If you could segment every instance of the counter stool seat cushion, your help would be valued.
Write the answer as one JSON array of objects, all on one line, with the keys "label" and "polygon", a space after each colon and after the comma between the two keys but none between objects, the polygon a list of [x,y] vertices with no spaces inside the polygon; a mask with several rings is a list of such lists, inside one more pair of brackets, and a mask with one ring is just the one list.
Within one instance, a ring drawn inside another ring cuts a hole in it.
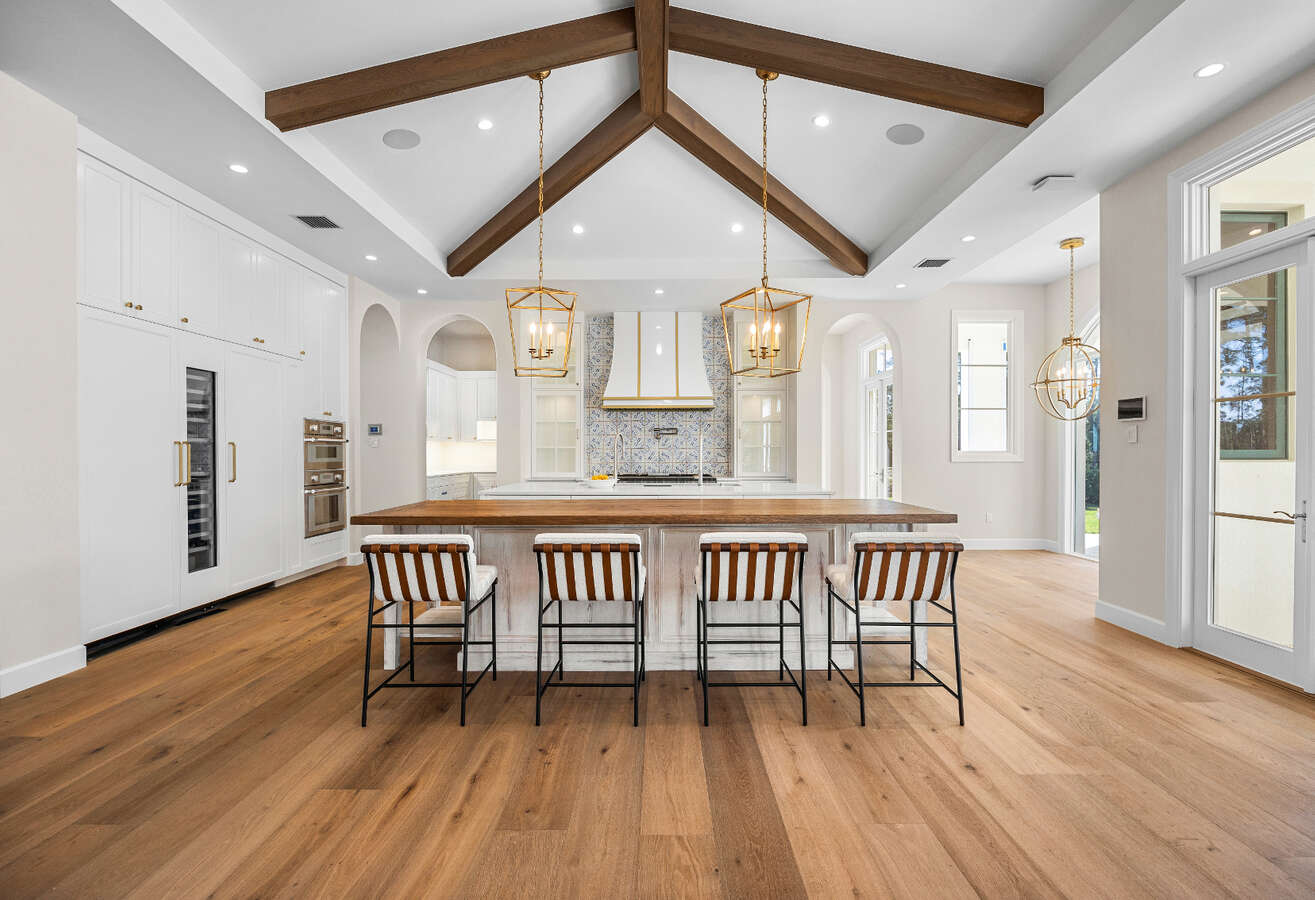
[{"label": "counter stool seat cushion", "polygon": [[961,540],[956,535],[920,532],[857,532],[850,537],[846,562],[827,566],[824,573],[834,592],[843,599],[852,600],[856,554],[854,546],[866,544],[900,544],[925,545],[927,549],[889,554],[892,558],[883,579],[880,561],[872,561],[864,591],[860,584],[860,603],[866,605],[889,601],[940,601],[947,598],[949,587],[946,573],[952,554],[963,549]]}]

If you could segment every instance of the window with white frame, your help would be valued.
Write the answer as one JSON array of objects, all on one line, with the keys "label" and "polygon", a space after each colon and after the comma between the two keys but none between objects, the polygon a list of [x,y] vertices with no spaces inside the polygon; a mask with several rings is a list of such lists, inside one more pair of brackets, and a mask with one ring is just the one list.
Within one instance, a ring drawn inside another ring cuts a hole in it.
[{"label": "window with white frame", "polygon": [[1015,348],[1022,346],[1022,311],[955,311],[952,315],[952,437],[951,458],[955,461],[1017,461],[1022,459],[1022,427],[1020,371]]},{"label": "window with white frame", "polygon": [[788,474],[786,429],[787,397],[784,389],[748,390],[737,391],[736,410],[738,440],[737,453],[737,474],[744,478],[785,478]]},{"label": "window with white frame", "polygon": [[531,379],[531,479],[572,479],[582,477],[582,449],[581,434],[583,407],[582,385],[578,375],[578,349],[582,341],[579,326],[573,334],[567,374],[564,378],[535,377]]}]

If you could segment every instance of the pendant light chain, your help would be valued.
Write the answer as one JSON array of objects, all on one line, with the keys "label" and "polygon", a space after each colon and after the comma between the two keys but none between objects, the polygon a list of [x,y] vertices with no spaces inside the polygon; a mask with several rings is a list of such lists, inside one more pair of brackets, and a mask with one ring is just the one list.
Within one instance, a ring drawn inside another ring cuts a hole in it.
[{"label": "pendant light chain", "polygon": [[767,239],[768,209],[767,178],[768,174],[767,159],[767,138],[768,116],[767,96],[769,79],[764,78],[762,85],[762,205],[763,209],[762,224],[762,283],[765,288],[768,282]]},{"label": "pendant light chain", "polygon": [[543,285],[543,224],[544,202],[544,167],[543,163],[544,147],[544,79],[539,77],[538,82],[538,285],[541,289]]},{"label": "pendant light chain", "polygon": [[1070,289],[1069,320],[1070,324],[1069,331],[1069,336],[1075,336],[1075,330],[1074,312],[1075,304],[1075,247],[1070,247]]}]

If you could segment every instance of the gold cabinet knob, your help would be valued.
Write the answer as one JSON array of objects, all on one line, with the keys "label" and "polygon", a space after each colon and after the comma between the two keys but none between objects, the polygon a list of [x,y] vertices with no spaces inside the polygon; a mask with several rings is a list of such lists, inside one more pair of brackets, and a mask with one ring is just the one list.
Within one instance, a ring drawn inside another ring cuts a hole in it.
[{"label": "gold cabinet knob", "polygon": [[259,338],[257,337],[253,337],[252,340],[254,342],[259,342]]},{"label": "gold cabinet knob", "polygon": [[134,307],[135,310],[140,311],[144,308],[141,304],[136,304]]},{"label": "gold cabinet knob", "polygon": [[301,350],[300,353],[300,355],[304,356],[306,355],[306,351],[305,350]]},{"label": "gold cabinet knob", "polygon": [[127,308],[132,309],[133,305],[131,301],[125,301],[123,305]]},{"label": "gold cabinet knob", "polygon": [[189,318],[184,316],[185,317],[181,317],[180,321],[185,324],[189,322]]}]

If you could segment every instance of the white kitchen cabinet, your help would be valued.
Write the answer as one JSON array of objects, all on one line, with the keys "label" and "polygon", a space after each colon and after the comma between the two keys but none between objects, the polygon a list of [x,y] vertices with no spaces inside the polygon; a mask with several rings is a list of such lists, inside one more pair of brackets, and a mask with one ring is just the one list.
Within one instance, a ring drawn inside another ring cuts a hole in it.
[{"label": "white kitchen cabinet", "polygon": [[125,174],[90,157],[79,154],[77,169],[79,216],[78,239],[78,301],[115,312],[124,312],[127,299],[129,204],[128,195],[130,179]]},{"label": "white kitchen cabinet", "polygon": [[271,581],[283,574],[282,521],[285,510],[281,501],[291,480],[295,482],[297,474],[287,471],[283,403],[283,361],[261,350],[233,347],[228,350],[226,365],[226,389],[222,394],[226,424],[225,439],[235,445],[230,450],[230,464],[234,455],[237,463],[223,484],[227,500],[226,546],[228,553],[229,591],[235,592]]},{"label": "white kitchen cabinet", "polygon": [[430,409],[427,424],[428,436],[434,439],[450,441],[459,439],[460,420],[458,379],[451,371],[431,364],[427,378],[427,405]]},{"label": "white kitchen cabinet", "polygon": [[178,216],[177,271],[177,300],[180,326],[198,334],[214,336],[220,332],[220,249],[221,227],[212,220],[186,207],[181,207]]},{"label": "white kitchen cabinet", "polygon": [[250,312],[252,343],[260,350],[275,352],[282,346],[282,333],[284,325],[281,258],[267,249],[257,245],[252,252],[254,288]]},{"label": "white kitchen cabinet", "polygon": [[170,330],[132,318],[83,307],[79,312],[79,507],[82,619],[85,640],[95,640],[178,612],[179,520],[184,427]]},{"label": "white kitchen cabinet", "polygon": [[463,441],[473,441],[476,437],[476,421],[478,388],[476,379],[463,372],[457,378],[457,411],[459,439]]},{"label": "white kitchen cabinet", "polygon": [[324,310],[323,326],[324,332],[320,375],[322,382],[324,415],[332,417],[346,418],[346,386],[347,370],[345,292],[341,287],[326,280],[316,277],[321,289],[316,291]]},{"label": "white kitchen cabinet", "polygon": [[233,342],[245,345],[252,342],[250,304],[255,288],[252,243],[242,236],[228,229],[222,229],[219,240],[220,250],[219,284],[220,288],[220,328],[217,336]]},{"label": "white kitchen cabinet", "polygon": [[132,302],[131,314],[165,325],[177,325],[177,228],[179,204],[170,197],[134,180],[130,184],[130,288],[127,300]]},{"label": "white kitchen cabinet", "polygon": [[303,295],[312,282],[310,273],[297,264],[282,258],[279,263],[281,304],[283,316],[283,322],[278,341],[272,348],[276,352],[300,360],[304,359],[302,336]]},{"label": "white kitchen cabinet", "polygon": [[479,373],[476,379],[477,393],[475,419],[487,421],[497,419],[497,379],[496,372]]}]

